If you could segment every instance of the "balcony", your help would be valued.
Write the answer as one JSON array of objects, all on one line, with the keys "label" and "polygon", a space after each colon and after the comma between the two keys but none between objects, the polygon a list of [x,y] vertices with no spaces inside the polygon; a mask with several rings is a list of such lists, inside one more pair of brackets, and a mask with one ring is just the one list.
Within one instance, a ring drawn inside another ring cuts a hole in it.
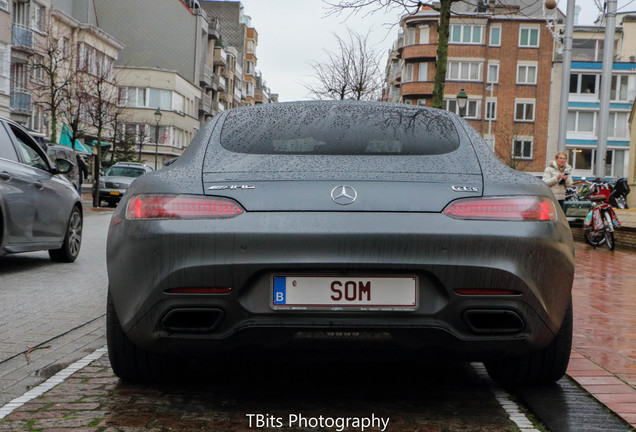
[{"label": "balcony", "polygon": [[213,80],[213,84],[216,84],[217,89],[220,91],[225,91],[227,87],[226,80],[225,78],[219,75],[214,75]]},{"label": "balcony", "polygon": [[213,17],[208,20],[209,25],[208,26],[208,38],[211,39],[220,39],[220,32],[221,32],[219,19],[215,17]]},{"label": "balcony", "polygon": [[226,66],[227,64],[227,53],[224,48],[220,47],[215,47],[214,54],[214,65],[217,66]]},{"label": "balcony", "polygon": [[213,79],[213,73],[212,69],[208,66],[204,64],[200,76],[200,80],[201,86],[206,87],[211,87],[212,85]]},{"label": "balcony", "polygon": [[434,81],[415,81],[413,82],[406,82],[401,84],[401,90],[402,96],[433,95]]},{"label": "balcony", "polygon": [[24,25],[15,23],[12,29],[12,44],[13,48],[20,48],[24,49],[33,50],[34,44],[33,31],[28,27]]},{"label": "balcony", "polygon": [[211,96],[207,95],[208,94],[203,93],[199,102],[199,111],[206,113],[210,113],[211,112],[212,102]]},{"label": "balcony", "polygon": [[30,114],[32,111],[32,96],[24,90],[15,89],[11,92],[10,99],[10,108],[12,112]]},{"label": "balcony", "polygon": [[401,54],[401,59],[406,60],[427,59],[436,58],[437,54],[437,44],[425,44],[423,45],[415,45],[405,46]]}]

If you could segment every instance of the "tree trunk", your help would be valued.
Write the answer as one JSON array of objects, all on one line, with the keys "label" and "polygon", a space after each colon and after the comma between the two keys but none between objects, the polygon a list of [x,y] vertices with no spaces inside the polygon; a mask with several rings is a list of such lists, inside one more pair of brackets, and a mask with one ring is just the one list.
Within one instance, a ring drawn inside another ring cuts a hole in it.
[{"label": "tree trunk", "polygon": [[440,14],[438,32],[439,36],[436,65],[436,71],[434,83],[432,106],[435,108],[443,108],[444,102],[445,79],[447,67],[449,30],[449,24],[451,12],[451,5],[455,0],[441,0],[440,5]]}]

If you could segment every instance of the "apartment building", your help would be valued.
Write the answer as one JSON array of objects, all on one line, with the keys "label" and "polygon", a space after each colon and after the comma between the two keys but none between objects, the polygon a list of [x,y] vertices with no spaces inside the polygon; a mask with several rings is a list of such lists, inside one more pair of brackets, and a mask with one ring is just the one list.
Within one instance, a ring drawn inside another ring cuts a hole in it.
[{"label": "apartment building", "polygon": [[11,61],[12,21],[10,11],[9,0],[0,0],[0,116],[10,117],[10,81]]},{"label": "apartment building", "polygon": [[[472,5],[467,2],[453,3],[450,25],[444,108],[460,114],[456,97],[463,88],[468,97],[464,118],[484,136],[495,153],[505,162],[514,168],[533,173],[541,173],[545,167],[549,117],[553,43],[553,34],[547,23],[564,16],[557,10],[545,10],[542,2],[527,2],[519,0],[509,0],[504,8],[499,2],[489,1]],[[386,71],[387,83],[383,98],[388,101],[431,106],[437,55],[439,13],[425,5],[417,13],[404,16],[401,21],[402,33],[390,54]]]},{"label": "apartment building", "polygon": [[[40,131],[45,123],[43,109],[35,104],[31,89],[31,63],[38,60],[36,56],[42,54],[42,47],[46,45],[48,31],[50,0],[4,1],[0,0],[1,14],[8,12],[11,16],[11,34],[9,83],[10,101],[10,117],[17,122]],[[5,46],[4,55],[6,62],[7,50]]]},{"label": "apartment building", "polygon": [[[219,34],[213,30],[212,39],[209,34],[210,27],[215,28],[215,24],[199,6],[197,1],[163,0],[94,0],[96,13],[101,28],[108,33],[115,34],[125,47],[120,51],[115,70],[120,92],[119,104],[125,108],[123,129],[136,140],[136,147],[142,160],[154,166],[155,158],[159,168],[166,161],[180,154],[203,122],[207,121],[214,113],[211,106],[212,74],[207,62],[208,43]],[[154,115],[158,108],[161,113],[160,121],[158,125]],[[156,134],[157,126],[160,133]]]},{"label": "apartment building", "polygon": [[[572,58],[567,106],[566,150],[568,154],[569,163],[573,166],[573,174],[577,177],[595,177],[596,150],[598,143],[598,125],[600,110],[600,95],[605,28],[601,26],[575,26],[573,34],[572,49]],[[604,173],[606,177],[627,177],[630,154],[635,149],[631,143],[629,129],[629,117],[633,107],[636,94],[636,15],[619,14],[614,41],[614,58],[612,72],[610,95],[610,109],[606,153],[606,164]],[[559,100],[561,91],[562,75],[562,59],[559,51],[555,49],[554,76],[552,85],[553,105],[551,112],[549,154],[555,154],[558,143],[558,124],[559,112],[564,108]]]}]

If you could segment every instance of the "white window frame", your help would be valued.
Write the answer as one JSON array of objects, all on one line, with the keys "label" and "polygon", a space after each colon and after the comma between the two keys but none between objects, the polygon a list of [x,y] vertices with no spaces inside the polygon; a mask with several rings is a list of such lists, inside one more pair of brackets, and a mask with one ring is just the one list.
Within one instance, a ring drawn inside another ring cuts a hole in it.
[{"label": "white window frame", "polygon": [[[487,99],[485,103],[484,116],[484,120],[489,120],[496,121],[497,117],[497,100],[495,99]],[[492,116],[489,116],[489,113],[492,113]]]},{"label": "white window frame", "polygon": [[[610,113],[609,119],[608,130],[608,137],[619,139],[624,139],[628,140],[630,138],[629,133],[629,112],[614,111]],[[617,125],[619,122],[620,117],[624,117],[624,121],[622,121],[622,127],[618,128]],[[620,130],[624,132],[623,135],[617,135],[615,131]]]},{"label": "white window frame", "polygon": [[428,63],[426,62],[420,62],[418,66],[418,81],[427,81],[428,79]]},{"label": "white window frame", "polygon": [[[588,72],[572,72],[570,75],[570,80],[573,75],[577,75],[577,87],[576,92],[570,92],[569,95],[593,96],[599,95],[600,91],[600,85],[601,75],[596,73]],[[584,75],[595,76],[595,87],[593,92],[589,93],[585,93],[581,91],[582,82],[582,78]]]},{"label": "white window frame", "polygon": [[[446,81],[464,81],[481,82],[482,78],[483,60],[449,60],[447,64],[447,68]],[[462,78],[462,68],[464,65],[468,65],[468,78]],[[457,71],[458,75],[456,77],[452,76],[453,70],[453,65],[457,65]],[[474,69],[477,71],[477,78],[473,79],[470,78],[473,74]]]},{"label": "white window frame", "polygon": [[408,28],[407,26],[406,37],[406,45],[415,45],[416,43],[416,29],[415,27],[409,26]]},{"label": "white window frame", "polygon": [[418,27],[419,31],[419,44],[429,44],[430,42],[430,29],[428,25],[422,25]]},{"label": "white window frame", "polygon": [[404,71],[404,77],[403,81],[406,82],[411,82],[413,81],[414,71],[414,64],[412,63],[407,63],[405,68]]},{"label": "white window frame", "polygon": [[[489,46],[499,47],[501,46],[502,28],[501,24],[490,25],[489,38]],[[493,30],[498,30],[498,41],[494,42],[493,41]]]},{"label": "white window frame", "polygon": [[[499,63],[488,62],[487,67],[487,73],[486,82],[490,84],[499,82]],[[491,79],[491,72],[490,74],[491,67],[494,67],[496,70],[494,79]]]},{"label": "white window frame", "polygon": [[[515,100],[515,104],[514,119],[515,122],[534,122],[535,118],[536,106],[536,100]],[[518,108],[519,105],[524,105],[523,114],[523,118],[517,118]],[[529,105],[532,107],[532,118],[526,118],[526,113],[527,111],[525,107]]]},{"label": "white window frame", "polygon": [[[519,33],[518,46],[521,48],[538,48],[540,45],[540,27],[536,26],[519,26]],[[537,39],[536,44],[531,44],[531,36],[534,31],[536,31]],[[522,36],[524,31],[528,31],[527,38],[527,44],[522,44]]]},{"label": "white window frame", "polygon": [[[521,85],[536,85],[537,83],[538,65],[535,63],[529,63],[518,63],[517,68],[516,80],[516,84]],[[529,70],[534,68],[534,80],[532,81],[528,80]],[[524,70],[524,80],[520,79],[520,75],[522,70]]]},{"label": "white window frame", "polygon": [[[533,160],[533,144],[534,138],[531,136],[513,136],[511,156],[512,160]],[[515,152],[515,145],[518,141],[522,143],[522,154],[518,156]],[[530,145],[530,156],[523,156],[524,150],[526,145]]]},{"label": "white window frame", "polygon": [[[592,136],[596,136],[597,116],[598,112],[594,111],[582,110],[569,110],[568,113],[568,118],[566,124],[566,133],[585,134]],[[592,131],[580,130],[579,126],[580,122],[580,113],[592,114],[592,121],[591,123],[592,127]],[[569,127],[569,119],[571,118],[570,114],[574,116],[574,127],[573,129]]]},{"label": "white window frame", "polygon": [[[629,101],[634,99],[633,96],[630,100],[629,81],[629,76],[627,75],[617,74],[612,76],[612,80],[611,84],[614,88],[611,89],[611,95],[610,99],[617,101]],[[621,84],[624,80],[625,97],[622,99],[620,95],[621,91]]]},{"label": "white window frame", "polygon": [[[473,99],[468,99],[467,104],[465,110],[465,114],[463,118],[468,119],[473,119],[477,120],[480,119],[480,112],[481,100]],[[453,112],[458,115],[460,114],[456,99],[454,98],[448,98],[444,100],[444,108],[445,110]]]},{"label": "white window frame", "polygon": [[10,84],[11,62],[10,46],[6,44],[0,42],[0,93],[10,94]]},{"label": "white window frame", "polygon": [[[479,45],[483,45],[483,38],[484,26],[475,24],[450,24],[449,39],[449,44],[460,44]],[[477,41],[474,40],[474,28],[479,28],[479,40]],[[455,28],[459,28],[459,40],[453,40],[455,33]],[[465,35],[468,30],[469,34],[468,38],[470,41],[465,41]]]}]

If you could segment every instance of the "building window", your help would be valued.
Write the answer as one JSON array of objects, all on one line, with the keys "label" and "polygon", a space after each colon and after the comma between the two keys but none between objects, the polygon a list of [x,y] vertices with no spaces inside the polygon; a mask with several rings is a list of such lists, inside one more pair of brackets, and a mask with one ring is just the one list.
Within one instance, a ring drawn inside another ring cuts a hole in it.
[{"label": "building window", "polygon": [[172,91],[168,90],[159,89],[153,88],[149,88],[149,108],[159,108],[165,110],[172,110]]},{"label": "building window", "polygon": [[530,122],[534,121],[535,102],[515,102],[515,121]]},{"label": "building window", "polygon": [[488,71],[487,82],[490,83],[498,83],[499,68],[499,64],[497,63],[489,63],[488,66]]},{"label": "building window", "polygon": [[526,65],[520,64],[517,68],[517,84],[537,84],[537,65]]},{"label": "building window", "polygon": [[494,152],[495,146],[495,136],[485,136],[484,139],[486,142],[489,148]]},{"label": "building window", "polygon": [[452,61],[448,62],[446,79],[449,80],[474,81],[481,81],[481,71],[483,67],[483,62]]},{"label": "building window", "polygon": [[41,31],[45,31],[45,7],[35,2],[31,2],[31,28],[35,30]]},{"label": "building window", "polygon": [[10,72],[11,64],[10,51],[8,45],[0,42],[0,92],[8,94],[10,93]]},{"label": "building window", "polygon": [[414,68],[412,63],[408,63],[405,68],[404,70],[404,74],[403,81],[406,82],[411,82],[413,79],[413,72]]},{"label": "building window", "polygon": [[[469,119],[479,119],[479,101],[475,100],[468,100],[467,104],[465,109],[464,118]],[[445,99],[445,109],[458,115],[460,115],[459,109],[456,99]]]},{"label": "building window", "polygon": [[134,107],[146,107],[146,88],[130,87],[121,87],[119,90],[119,102],[121,106]]},{"label": "building window", "polygon": [[426,81],[428,80],[427,75],[428,63],[426,62],[420,62],[418,66],[418,81]]},{"label": "building window", "polygon": [[416,41],[416,29],[413,27],[408,27],[407,30],[407,45],[414,45]]},{"label": "building window", "polygon": [[567,131],[570,132],[594,133],[596,125],[596,112],[576,111],[569,111],[567,117]]},{"label": "building window", "polygon": [[419,44],[429,44],[429,26],[419,26]]},{"label": "building window", "polygon": [[0,0],[0,9],[7,11],[8,11],[8,1],[6,0]]},{"label": "building window", "polygon": [[490,27],[490,32],[489,45],[492,46],[500,46],[501,44],[501,26],[497,25],[494,25]]},{"label": "building window", "polygon": [[625,112],[617,112],[613,113],[610,113],[609,119],[608,136],[615,138],[620,138],[629,139],[629,131],[628,127],[629,113]]},{"label": "building window", "polygon": [[597,80],[600,84],[599,76],[591,74],[579,74],[575,73],[570,75],[570,93],[575,94],[597,94]]},{"label": "building window", "polygon": [[614,100],[628,101],[628,76],[624,75],[612,75],[611,90],[611,99]]},{"label": "building window", "polygon": [[519,40],[519,47],[528,47],[535,48],[539,46],[539,28],[520,27]]},{"label": "building window", "polygon": [[518,160],[532,160],[533,141],[533,137],[515,137],[513,141],[513,145],[512,158]]},{"label": "building window", "polygon": [[497,112],[497,101],[493,101],[489,100],[490,101],[486,101],[484,119],[487,120],[496,120]]},{"label": "building window", "polygon": [[472,25],[454,24],[450,26],[450,34],[449,41],[450,43],[465,44],[482,44],[482,30],[483,26],[477,25]]}]

